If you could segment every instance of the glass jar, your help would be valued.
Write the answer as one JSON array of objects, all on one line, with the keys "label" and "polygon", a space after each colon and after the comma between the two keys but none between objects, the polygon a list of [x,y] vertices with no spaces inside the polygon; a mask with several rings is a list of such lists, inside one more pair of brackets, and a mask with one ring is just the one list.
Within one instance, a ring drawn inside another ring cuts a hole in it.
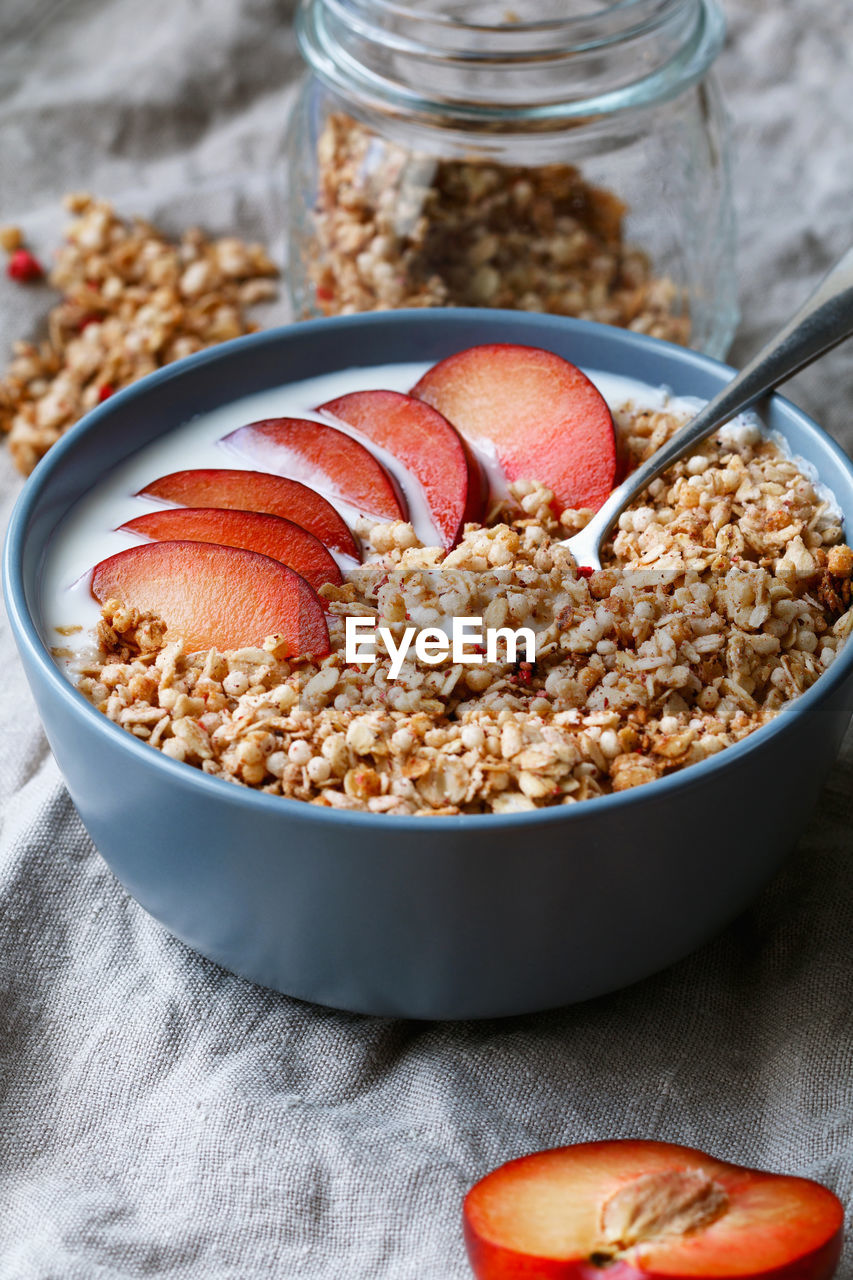
[{"label": "glass jar", "polygon": [[464,305],[520,308],[599,320],[684,343],[717,356],[725,353],[737,322],[734,243],[726,119],[710,66],[722,43],[725,25],[716,0],[421,0],[417,6],[390,0],[302,0],[296,21],[299,41],[310,70],[294,109],[289,134],[290,288],[298,317],[413,306]]}]

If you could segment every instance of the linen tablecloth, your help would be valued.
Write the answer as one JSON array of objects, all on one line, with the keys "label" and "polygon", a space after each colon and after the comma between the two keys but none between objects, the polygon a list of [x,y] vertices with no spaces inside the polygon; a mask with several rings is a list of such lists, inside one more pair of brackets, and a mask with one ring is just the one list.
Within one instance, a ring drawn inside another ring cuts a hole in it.
[{"label": "linen tablecloth", "polygon": [[[850,950],[853,909],[853,741],[850,737],[799,849],[756,904],[713,943],[669,971],[613,996],[545,1015],[462,1025],[410,1023],[339,1014],[258,989],[192,954],[132,902],[102,863],[78,820],[50,755],[5,626],[0,687],[0,1280],[92,1280],[108,1276],[220,1280],[262,1276],[360,1280],[460,1280],[468,1274],[460,1238],[460,1202],[466,1187],[496,1163],[538,1147],[606,1136],[648,1136],[699,1145],[724,1158],[817,1177],[850,1202],[853,1194],[853,1009]],[[36,250],[48,256],[62,225],[59,198],[66,189],[90,189],[178,231],[191,222],[264,239],[281,256],[283,241],[283,130],[298,63],[288,2],[272,0],[3,0],[0,4],[0,222],[22,222]],[[756,349],[853,238],[853,77],[849,0],[729,0],[730,35],[719,68],[734,122],[743,322],[734,360]],[[793,384],[792,395],[850,449],[853,445],[853,345],[831,355]],[[47,288],[24,290],[0,283],[0,347],[35,329],[50,300]],[[21,483],[0,446],[0,490],[3,524]]]}]

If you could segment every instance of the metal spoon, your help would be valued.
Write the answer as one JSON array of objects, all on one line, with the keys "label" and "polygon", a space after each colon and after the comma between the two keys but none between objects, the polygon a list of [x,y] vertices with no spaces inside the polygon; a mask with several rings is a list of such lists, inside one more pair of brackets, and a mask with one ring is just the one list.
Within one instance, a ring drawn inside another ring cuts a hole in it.
[{"label": "metal spoon", "polygon": [[641,492],[666,469],[742,411],[853,333],[853,252],[852,248],[842,258],[784,328],[695,417],[676,432],[665,444],[615,488],[586,527],[565,542],[579,565],[599,569],[601,547],[620,515]]}]

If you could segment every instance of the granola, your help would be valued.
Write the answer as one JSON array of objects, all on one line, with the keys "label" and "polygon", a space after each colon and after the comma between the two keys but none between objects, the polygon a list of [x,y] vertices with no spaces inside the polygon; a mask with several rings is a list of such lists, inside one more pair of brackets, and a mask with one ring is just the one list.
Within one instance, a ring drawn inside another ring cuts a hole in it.
[{"label": "granola", "polygon": [[[118,217],[109,203],[84,194],[66,196],[65,205],[74,216],[48,279],[64,295],[48,316],[48,338],[40,343],[16,342],[12,361],[0,383],[0,431],[8,433],[8,445],[19,470],[28,475],[44,452],[82,415],[116,391],[164,365],[199,350],[252,331],[244,308],[275,296],[277,269],[261,246],[230,237],[209,241],[199,229],[189,229],[175,245],[151,224],[138,219],[128,223]],[[22,252],[19,228],[0,228],[0,244],[8,253]]]},{"label": "granola", "polygon": [[[108,718],[164,753],[234,783],[328,807],[394,814],[508,813],[577,802],[640,785],[710,757],[768,722],[828,670],[853,627],[851,580],[853,560],[832,506],[777,445],[754,428],[721,433],[666,472],[622,518],[601,572],[580,571],[560,540],[584,525],[590,512],[569,510],[555,517],[551,490],[534,481],[516,483],[483,525],[468,525],[461,543],[450,552],[421,545],[409,523],[374,524],[369,531],[372,553],[341,587],[322,587],[330,612],[331,654],[319,663],[283,658],[277,637],[243,651],[186,653],[158,619],[110,601],[102,612],[98,656],[83,666],[78,687]],[[390,659],[381,651],[369,668],[348,666],[343,657],[343,619],[353,615],[377,617],[389,628],[432,626],[454,616],[482,615],[487,626],[530,625],[537,634],[537,662],[428,665],[408,656],[397,681],[389,680]],[[671,412],[626,410],[616,415],[623,448],[635,464],[654,451],[681,422]]]},{"label": "granola", "polygon": [[511,308],[567,315],[617,325],[686,344],[691,329],[682,296],[671,279],[655,277],[647,254],[623,241],[624,203],[612,192],[590,185],[573,165],[555,164],[528,168],[462,160],[431,160],[383,139],[346,113],[330,114],[318,143],[319,185],[312,237],[306,251],[317,310],[326,315],[392,308],[448,305]]}]

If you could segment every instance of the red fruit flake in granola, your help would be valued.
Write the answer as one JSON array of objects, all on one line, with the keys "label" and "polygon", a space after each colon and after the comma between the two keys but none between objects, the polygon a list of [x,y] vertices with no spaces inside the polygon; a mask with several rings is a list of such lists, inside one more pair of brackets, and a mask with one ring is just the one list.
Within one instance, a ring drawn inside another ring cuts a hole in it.
[{"label": "red fruit flake in granola", "polygon": [[102,384],[98,389],[98,404],[102,403],[114,394],[115,390],[114,386],[110,384]]},{"label": "red fruit flake in granola", "polygon": [[7,275],[18,283],[30,283],[42,279],[44,275],[44,270],[41,264],[32,253],[21,247],[11,254],[6,267]]}]

